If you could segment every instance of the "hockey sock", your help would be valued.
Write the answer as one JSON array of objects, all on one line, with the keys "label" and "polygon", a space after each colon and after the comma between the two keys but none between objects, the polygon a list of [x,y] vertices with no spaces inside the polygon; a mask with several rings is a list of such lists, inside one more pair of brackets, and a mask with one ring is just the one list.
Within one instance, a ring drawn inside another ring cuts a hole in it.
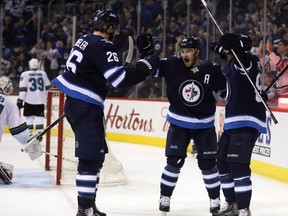
[{"label": "hockey sock", "polygon": [[215,166],[211,169],[207,170],[201,170],[204,182],[206,188],[210,198],[213,199],[215,199],[219,197],[220,195],[220,180],[217,166]]},{"label": "hockey sock", "polygon": [[250,177],[246,176],[248,177],[234,179],[235,183],[235,192],[238,208],[239,209],[249,208],[252,194],[252,183]]},{"label": "hockey sock", "polygon": [[78,195],[78,205],[83,208],[86,209],[92,207],[94,203],[95,194],[97,178],[97,175],[92,173],[82,172],[84,173],[78,173],[76,176],[76,184]]},{"label": "hockey sock", "polygon": [[180,172],[180,168],[177,168],[170,165],[167,165],[164,169],[163,174],[162,172],[160,187],[161,191],[161,195],[166,196],[172,196],[173,191],[177,183],[179,174]]},{"label": "hockey sock", "polygon": [[231,174],[230,173],[226,173],[224,174],[220,174],[221,185],[223,192],[226,201],[231,204],[231,203],[236,202],[236,200],[234,190],[234,181]]},{"label": "hockey sock", "polygon": [[234,187],[237,202],[238,208],[239,209],[249,208],[252,194],[252,189],[251,174],[251,170],[249,166],[249,164],[231,163],[231,169],[233,173],[233,176],[235,184],[235,189]]},{"label": "hockey sock", "polygon": [[231,203],[236,202],[236,200],[234,190],[234,180],[232,175],[230,172],[230,168],[229,164],[222,160],[217,160],[217,165],[219,170],[219,174],[221,183],[221,187],[226,201],[231,204]]}]

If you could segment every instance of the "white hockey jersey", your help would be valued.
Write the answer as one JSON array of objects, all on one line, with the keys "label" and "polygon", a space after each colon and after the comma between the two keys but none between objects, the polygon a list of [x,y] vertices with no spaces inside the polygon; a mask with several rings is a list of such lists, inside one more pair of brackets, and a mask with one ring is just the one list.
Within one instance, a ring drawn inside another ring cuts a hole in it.
[{"label": "white hockey jersey", "polygon": [[47,96],[47,91],[51,84],[51,83],[45,71],[39,70],[30,70],[22,73],[20,77],[19,90],[19,99],[20,99],[27,103],[35,105],[46,104]]},{"label": "white hockey jersey", "polygon": [[15,138],[22,144],[26,144],[26,141],[29,136],[30,133],[27,125],[25,121],[19,114],[19,110],[15,102],[8,96],[1,94],[0,95],[0,141],[1,143],[2,136],[6,125],[8,125],[10,132],[13,136]]}]

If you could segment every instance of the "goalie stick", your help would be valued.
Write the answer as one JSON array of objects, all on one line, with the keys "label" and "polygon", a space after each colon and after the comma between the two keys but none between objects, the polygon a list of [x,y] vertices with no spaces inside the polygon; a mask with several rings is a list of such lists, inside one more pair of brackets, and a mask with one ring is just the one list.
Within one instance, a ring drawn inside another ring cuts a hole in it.
[{"label": "goalie stick", "polygon": [[[272,118],[274,123],[277,124],[278,122],[276,118],[266,103],[261,96],[258,90],[252,81],[247,72],[243,64],[238,57],[233,49],[231,49],[231,51],[233,55],[236,59],[239,64],[243,70],[245,75],[254,89],[257,95],[261,101],[264,106],[266,110],[269,114],[271,118]],[[205,1],[206,0],[201,0],[201,1],[203,5],[206,9],[211,18],[221,34],[222,35],[224,34],[218,23],[212,14],[211,10],[210,9]]]},{"label": "goalie stick", "polygon": [[43,136],[57,124],[64,118],[66,117],[66,115],[64,112],[61,116],[52,123],[45,129],[40,133],[37,135],[27,143],[24,147],[24,148],[21,149],[22,152],[27,152],[28,149],[33,145],[34,145],[34,143],[35,139],[36,139],[40,140],[42,137]]},{"label": "goalie stick", "polygon": [[128,43],[129,43],[128,47],[128,51],[125,61],[124,65],[126,66],[127,65],[131,63],[133,55],[134,45],[133,39],[132,36],[129,36],[128,39]]}]

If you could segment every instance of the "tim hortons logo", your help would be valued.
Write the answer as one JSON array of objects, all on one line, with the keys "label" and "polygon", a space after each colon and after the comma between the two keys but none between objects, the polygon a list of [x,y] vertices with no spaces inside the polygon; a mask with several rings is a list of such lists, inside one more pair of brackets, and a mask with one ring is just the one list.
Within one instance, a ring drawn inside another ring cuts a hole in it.
[{"label": "tim hortons logo", "polygon": [[152,119],[145,119],[141,118],[140,114],[135,111],[135,109],[132,109],[130,113],[124,114],[122,115],[118,113],[119,109],[119,105],[118,105],[114,108],[113,104],[111,104],[108,110],[108,112],[106,116],[106,123],[107,127],[114,128],[130,129],[135,131],[137,130],[141,130],[147,132],[152,132],[153,129],[152,124]]}]

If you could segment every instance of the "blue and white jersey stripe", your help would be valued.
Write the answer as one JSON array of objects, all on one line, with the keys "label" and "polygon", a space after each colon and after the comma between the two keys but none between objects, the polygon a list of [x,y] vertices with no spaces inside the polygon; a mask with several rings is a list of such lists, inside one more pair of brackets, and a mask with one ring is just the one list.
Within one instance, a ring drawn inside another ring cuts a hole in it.
[{"label": "blue and white jersey stripe", "polygon": [[235,128],[248,127],[252,127],[256,129],[261,133],[266,133],[267,131],[266,126],[266,122],[259,120],[259,119],[252,116],[246,115],[242,115],[238,116],[226,117],[224,121],[224,130],[235,129]]},{"label": "blue and white jersey stripe", "polygon": [[195,118],[187,116],[177,114],[170,111],[168,111],[167,116],[166,118],[169,123],[182,127],[190,129],[198,129],[209,128],[214,127],[214,122],[215,118],[214,115],[210,116],[206,118]]},{"label": "blue and white jersey stripe", "polygon": [[113,87],[117,88],[124,80],[126,76],[126,68],[125,66],[121,66],[119,67],[115,67],[111,68],[108,70],[104,72],[104,76],[113,86]]},{"label": "blue and white jersey stripe", "polygon": [[62,76],[64,75],[61,75],[57,77],[52,81],[53,84],[66,94],[73,98],[74,98],[90,103],[98,105],[104,109],[104,99],[100,95],[95,92],[94,92],[89,89],[75,85],[75,84],[68,81]]}]

